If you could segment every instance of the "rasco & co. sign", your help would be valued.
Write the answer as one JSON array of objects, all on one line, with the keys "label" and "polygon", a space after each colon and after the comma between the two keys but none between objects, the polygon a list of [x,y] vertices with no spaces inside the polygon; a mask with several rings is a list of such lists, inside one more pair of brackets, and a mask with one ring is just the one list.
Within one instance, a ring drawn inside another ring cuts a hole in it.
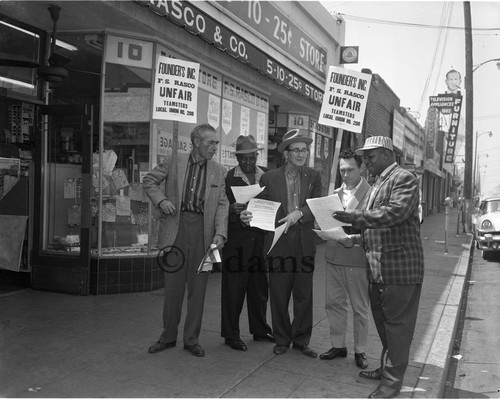
[{"label": "rasco & co. sign", "polygon": [[[164,17],[194,34],[242,62],[249,65],[292,91],[297,92],[317,104],[322,104],[323,91],[310,83],[260,50],[255,46],[216,21],[211,17],[186,1],[172,0],[136,0],[136,2],[144,6],[148,6],[151,11],[160,16]],[[314,63],[320,67],[322,56],[317,54],[313,51]]]}]

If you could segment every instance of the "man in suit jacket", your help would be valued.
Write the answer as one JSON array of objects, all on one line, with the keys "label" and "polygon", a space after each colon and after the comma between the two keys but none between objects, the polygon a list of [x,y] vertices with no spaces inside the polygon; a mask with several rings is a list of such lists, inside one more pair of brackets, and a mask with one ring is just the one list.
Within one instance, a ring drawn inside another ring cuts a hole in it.
[{"label": "man in suit jacket", "polygon": [[372,187],[365,209],[352,211],[336,212],[333,217],[343,222],[352,223],[353,227],[362,229],[362,238],[368,262],[368,278],[370,282],[370,298],[373,317],[382,343],[381,366],[372,372],[361,371],[360,376],[369,379],[381,380],[378,388],[370,394],[369,398],[394,398],[400,391],[409,359],[409,353],[416,322],[424,270],[424,262],[418,212],[419,192],[418,181],[415,176],[395,163],[391,138],[381,136],[374,136],[367,139],[364,146],[357,152],[362,152],[367,169],[373,175],[378,177],[376,182]]},{"label": "man in suit jacket", "polygon": [[[312,288],[316,239],[313,229],[314,217],[306,202],[308,198],[320,197],[322,188],[320,172],[305,166],[307,160],[312,139],[300,134],[299,130],[293,130],[284,134],[282,143],[278,147],[278,151],[285,154],[286,164],[278,169],[267,171],[261,178],[260,185],[266,187],[259,197],[281,203],[277,213],[277,225],[288,223],[288,228],[275,245],[267,257],[269,273],[270,299],[273,331],[276,342],[273,352],[278,355],[284,354],[292,342],[295,349],[310,357],[317,357],[316,352],[308,347],[312,330]],[[266,232],[264,250],[267,255],[273,240],[274,232]],[[293,293],[294,319],[291,323],[288,310],[290,298]],[[251,213],[244,210],[241,214],[241,220],[247,224],[251,219]]]},{"label": "man in suit jacket", "polygon": [[268,295],[268,282],[266,269],[263,260],[263,252],[264,234],[262,230],[244,225],[240,222],[240,213],[246,208],[246,204],[237,203],[231,188],[233,187],[259,184],[261,177],[267,169],[256,165],[259,148],[253,136],[242,135],[237,138],[235,153],[238,165],[229,171],[226,178],[226,193],[230,204],[228,234],[228,240],[224,246],[223,257],[221,297],[222,316],[221,321],[221,336],[225,338],[225,344],[236,350],[247,351],[247,346],[240,338],[239,320],[246,295],[250,333],[256,341],[274,341],[271,328],[267,323],[266,319]]},{"label": "man in suit jacket", "polygon": [[[326,352],[320,355],[320,359],[327,360],[347,356],[346,339],[348,315],[348,297],[353,311],[353,328],[355,361],[358,368],[365,369],[369,366],[365,353],[367,342],[370,304],[368,292],[368,281],[366,277],[366,265],[367,261],[363,247],[356,243],[359,235],[348,234],[346,238],[326,242],[325,256],[327,264],[326,271],[326,302],[325,307],[330,326],[330,337],[332,348]],[[362,157],[358,155],[350,148],[340,153],[339,171],[343,181],[342,186],[333,192],[339,196],[345,210],[362,209],[366,196],[370,189],[370,185],[361,175]],[[345,233],[351,233],[350,227],[344,227]]]},{"label": "man in suit jacket", "polygon": [[[178,154],[176,160],[169,156],[164,163],[157,165],[143,180],[143,187],[153,204],[161,210],[159,237],[159,244],[164,254],[160,259],[165,260],[165,292],[163,314],[164,329],[158,341],[149,348],[149,353],[156,353],[175,346],[186,284],[188,288],[187,313],[184,326],[184,348],[196,356],[203,357],[205,353],[198,341],[202,320],[206,287],[208,277],[206,273],[197,273],[198,267],[210,245],[215,244],[218,248],[222,247],[227,237],[228,203],[225,191],[225,182],[226,168],[211,160],[215,153],[219,142],[217,133],[213,127],[207,124],[203,124],[194,128],[191,134],[192,150],[190,154]],[[166,190],[162,190],[161,185],[164,180]]]}]

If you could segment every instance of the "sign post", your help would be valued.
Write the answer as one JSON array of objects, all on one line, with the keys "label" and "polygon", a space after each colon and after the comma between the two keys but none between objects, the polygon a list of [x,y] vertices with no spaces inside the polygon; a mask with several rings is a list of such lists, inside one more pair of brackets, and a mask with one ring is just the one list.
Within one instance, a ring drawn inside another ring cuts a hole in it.
[{"label": "sign post", "polygon": [[337,170],[338,158],[342,141],[344,130],[356,133],[361,133],[372,76],[372,75],[346,69],[334,66],[330,66],[328,71],[323,101],[318,122],[321,124],[338,128],[338,133],[335,148],[328,193],[331,194],[335,188],[335,183]]},{"label": "sign post", "polygon": [[197,102],[198,92],[199,64],[164,56],[159,56],[157,61],[154,85],[153,114],[153,119],[173,120],[172,161],[172,186],[170,189],[170,200],[175,204],[177,196],[177,165],[179,121],[190,123],[197,123]]}]

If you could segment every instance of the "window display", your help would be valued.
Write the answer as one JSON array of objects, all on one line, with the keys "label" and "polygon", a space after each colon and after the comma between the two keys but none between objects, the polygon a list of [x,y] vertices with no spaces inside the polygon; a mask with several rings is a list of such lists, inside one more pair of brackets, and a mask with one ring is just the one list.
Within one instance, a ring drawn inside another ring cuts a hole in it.
[{"label": "window display", "polygon": [[[97,138],[99,99],[101,91],[102,35],[79,33],[77,34],[60,34],[59,39],[72,46],[64,48],[56,44],[57,53],[70,58],[72,67],[69,71],[68,77],[55,85],[51,85],[49,105],[41,107],[41,113],[35,113],[35,124],[42,151],[41,171],[42,189],[40,231],[44,233],[39,243],[41,256],[67,255],[72,257],[81,255],[82,232],[87,232],[89,221],[81,218],[89,218],[88,182],[84,186],[83,179],[89,179],[81,171],[90,169],[90,157],[92,150],[90,143],[93,132]],[[23,118],[30,115],[30,109],[22,109]]]},{"label": "window display", "polygon": [[105,90],[103,100],[103,124],[102,151],[98,149],[94,154],[93,173],[94,206],[96,227],[100,226],[100,242],[93,251],[101,255],[143,254],[149,251],[148,246],[149,229],[148,225],[149,201],[142,189],[141,177],[149,171],[150,107],[153,43],[113,36],[108,36],[106,51],[106,67]]}]

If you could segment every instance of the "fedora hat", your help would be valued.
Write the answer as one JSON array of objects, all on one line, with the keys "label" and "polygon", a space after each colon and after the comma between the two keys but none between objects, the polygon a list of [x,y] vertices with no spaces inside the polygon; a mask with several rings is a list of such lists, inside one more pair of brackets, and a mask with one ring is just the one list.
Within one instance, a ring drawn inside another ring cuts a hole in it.
[{"label": "fedora hat", "polygon": [[281,153],[291,144],[299,142],[304,143],[308,146],[312,143],[313,139],[309,137],[302,135],[298,129],[293,129],[283,135],[282,141],[278,147],[278,151]]},{"label": "fedora hat", "polygon": [[236,143],[236,149],[234,153],[234,154],[238,155],[239,154],[244,154],[253,153],[263,149],[263,148],[257,146],[257,143],[252,135],[244,136],[246,135],[241,135],[237,138]]},{"label": "fedora hat", "polygon": [[370,150],[378,148],[385,148],[389,150],[393,151],[393,146],[391,138],[384,136],[373,136],[367,138],[363,147],[356,150],[356,153],[359,154],[363,152],[363,151]]}]

